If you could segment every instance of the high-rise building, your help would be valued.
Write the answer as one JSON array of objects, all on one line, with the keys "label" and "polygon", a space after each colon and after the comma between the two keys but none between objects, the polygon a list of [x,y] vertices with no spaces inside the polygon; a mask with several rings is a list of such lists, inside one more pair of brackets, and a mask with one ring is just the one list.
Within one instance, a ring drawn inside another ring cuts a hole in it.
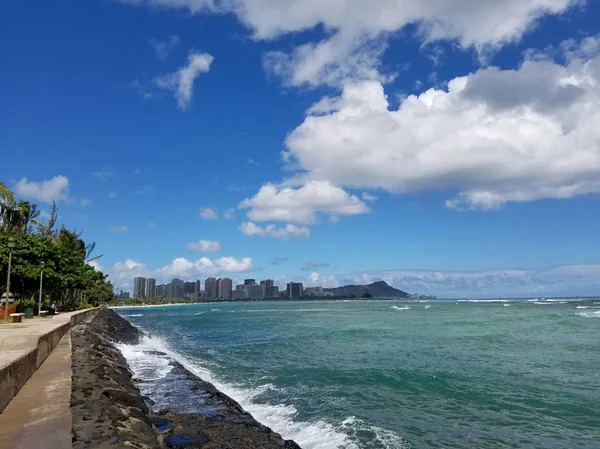
[{"label": "high-rise building", "polygon": [[145,294],[146,298],[151,299],[153,299],[155,296],[156,280],[151,278],[147,278],[146,281],[145,290]]},{"label": "high-rise building", "polygon": [[121,290],[118,296],[118,299],[130,299],[130,295],[129,292],[125,292]]},{"label": "high-rise building", "polygon": [[287,294],[289,299],[297,299],[303,296],[303,284],[301,283],[297,283],[291,282],[287,284]]},{"label": "high-rise building", "polygon": [[155,291],[155,297],[164,297],[162,298],[168,297],[167,294],[167,286],[163,284],[161,285],[156,286]]},{"label": "high-rise building", "polygon": [[185,296],[185,282],[179,279],[173,279],[171,283],[171,297],[174,298],[184,298]]},{"label": "high-rise building", "polygon": [[255,285],[256,283],[255,279],[245,279],[244,281],[244,285],[248,286],[249,285]]},{"label": "high-rise building", "polygon": [[252,284],[254,285],[248,285],[247,284],[246,289],[248,296],[249,299],[254,299],[256,300],[265,298],[265,287],[266,286],[262,285]]},{"label": "high-rise building", "polygon": [[260,283],[261,285],[265,285],[266,289],[267,288],[274,286],[274,281],[270,279],[265,279],[267,280],[261,280]]},{"label": "high-rise building", "polygon": [[235,290],[232,293],[232,299],[237,300],[243,299],[247,299],[248,298],[246,289],[244,285],[237,285]]},{"label": "high-rise building", "polygon": [[219,298],[226,299],[232,299],[232,280],[229,278],[222,278],[217,281],[217,286]]},{"label": "high-rise building", "polygon": [[191,294],[198,293],[199,290],[197,288],[197,282],[195,281],[191,282],[185,282],[184,291],[185,294]]},{"label": "high-rise building", "polygon": [[146,290],[146,279],[142,277],[135,277],[134,280],[134,299],[141,299],[145,297]]},{"label": "high-rise building", "polygon": [[266,288],[266,298],[271,299],[279,298],[279,288],[276,286],[269,286],[267,287]]},{"label": "high-rise building", "polygon": [[206,279],[205,284],[205,298],[208,299],[214,299],[217,297],[216,284],[216,278],[212,277],[210,277]]},{"label": "high-rise building", "polygon": [[196,292],[200,295],[202,290],[201,288],[201,284],[202,284],[200,280],[198,279],[196,282]]}]

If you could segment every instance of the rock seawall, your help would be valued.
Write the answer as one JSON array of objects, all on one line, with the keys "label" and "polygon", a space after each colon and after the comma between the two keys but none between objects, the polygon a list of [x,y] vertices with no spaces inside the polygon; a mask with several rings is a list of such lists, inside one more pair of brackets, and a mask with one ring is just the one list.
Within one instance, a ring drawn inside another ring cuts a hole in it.
[{"label": "rock seawall", "polygon": [[199,405],[194,413],[181,413],[174,410],[151,410],[150,399],[141,396],[125,359],[115,345],[119,343],[132,344],[138,343],[143,333],[110,309],[101,309],[98,313],[75,328],[72,333],[72,353],[73,381],[71,407],[73,419],[73,448],[124,448],[151,449],[158,448],[215,449],[282,448],[301,449],[294,441],[283,440],[280,435],[259,423],[235,401],[187,370],[177,362],[171,362],[172,368],[170,375],[179,380],[177,388],[186,388]]}]

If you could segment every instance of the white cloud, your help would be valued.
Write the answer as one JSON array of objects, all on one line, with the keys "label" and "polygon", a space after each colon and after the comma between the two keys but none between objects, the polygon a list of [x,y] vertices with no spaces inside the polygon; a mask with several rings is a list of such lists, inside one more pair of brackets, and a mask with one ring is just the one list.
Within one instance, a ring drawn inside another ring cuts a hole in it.
[{"label": "white cloud", "polygon": [[162,278],[178,277],[181,278],[190,278],[200,276],[213,276],[222,273],[239,273],[253,271],[254,269],[252,259],[248,257],[238,259],[231,257],[222,257],[214,260],[204,257],[194,261],[183,258],[177,258],[170,264],[156,271],[155,276]]},{"label": "white cloud", "polygon": [[118,191],[114,191],[110,192],[107,196],[109,198],[116,198],[118,194]]},{"label": "white cloud", "polygon": [[[286,159],[305,170],[295,178],[295,183],[324,179],[339,186],[380,188],[397,193],[431,190],[454,191],[457,195],[446,203],[448,207],[459,209],[492,209],[513,201],[531,201],[543,198],[566,198],[589,193],[600,193],[600,82],[600,58],[597,53],[589,55],[594,47],[587,41],[584,60],[572,46],[569,64],[563,66],[539,55],[525,60],[517,70],[501,70],[493,66],[450,81],[447,90],[431,89],[417,96],[412,95],[403,100],[397,110],[390,110],[383,87],[379,82],[371,81],[347,85],[340,97],[324,99],[315,106],[302,124],[288,136]],[[247,200],[243,205],[257,208],[252,211],[260,216],[260,202]],[[286,212],[298,214],[291,206]],[[265,206],[267,212],[278,209]]]},{"label": "white cloud", "polygon": [[79,200],[79,204],[84,207],[90,204],[91,202],[92,201],[88,198],[82,198]]},{"label": "white cloud", "polygon": [[155,80],[157,86],[173,91],[179,108],[183,110],[187,109],[192,101],[193,91],[193,85],[197,77],[209,71],[214,58],[210,54],[204,53],[191,52],[188,57],[188,64],[175,72],[160,77]]},{"label": "white cloud", "polygon": [[216,252],[221,250],[221,246],[218,241],[200,240],[201,241],[188,243],[187,246],[188,249],[193,250],[205,252]]},{"label": "white cloud", "polygon": [[259,163],[253,159],[251,158],[249,158],[247,162],[248,162],[248,164],[254,165],[258,165]]},{"label": "white cloud", "polygon": [[231,208],[229,209],[223,213],[223,218],[227,220],[234,220],[236,217],[235,209]]},{"label": "white cloud", "polygon": [[327,181],[311,181],[297,189],[286,187],[280,189],[274,185],[270,184],[264,185],[254,197],[245,199],[239,204],[239,208],[250,209],[247,215],[252,221],[279,221],[304,224],[315,224],[318,220],[317,216],[321,213],[334,218],[347,215],[367,214],[370,210],[358,197],[349,194],[340,188]]},{"label": "white cloud", "polygon": [[270,0],[233,0],[225,2],[210,0],[121,0],[128,3],[189,9],[192,13],[234,13],[253,33],[255,39],[271,40],[280,36],[322,27],[328,36],[319,42],[310,41],[302,43],[289,54],[275,51],[267,55],[265,65],[274,72],[283,76],[286,84],[299,85],[337,84],[352,79],[381,79],[378,68],[388,37],[410,25],[416,25],[417,35],[424,43],[446,40],[454,41],[463,48],[475,48],[481,56],[508,43],[517,41],[545,15],[563,13],[573,5],[580,4],[581,0],[488,0],[456,2],[445,0],[432,0],[425,2],[409,0],[347,0],[320,2],[301,0],[276,1]]},{"label": "white cloud", "polygon": [[284,227],[278,228],[273,224],[268,225],[264,227],[259,226],[252,222],[245,222],[240,225],[239,230],[246,235],[251,236],[269,237],[286,240],[296,238],[310,238],[310,228],[303,226],[297,226],[293,224],[288,224]]},{"label": "white cloud", "polygon": [[123,233],[128,231],[128,226],[126,225],[115,225],[110,227],[110,231],[112,232],[119,233]]},{"label": "white cloud", "polygon": [[152,39],[149,43],[154,49],[156,58],[161,61],[165,61],[170,55],[175,48],[181,41],[178,36],[171,36],[163,41]]},{"label": "white cloud", "polygon": [[96,260],[92,260],[92,261],[87,262],[87,265],[91,266],[95,271],[102,271],[102,267],[100,265]]},{"label": "white cloud", "polygon": [[131,288],[132,286],[134,277],[146,277],[149,273],[145,264],[127,258],[124,262],[118,262],[109,270],[107,272],[114,286],[121,288]]},{"label": "white cloud", "polygon": [[14,190],[17,195],[27,198],[32,198],[49,204],[53,201],[57,202],[69,200],[69,181],[67,177],[60,175],[52,178],[52,179],[40,182],[30,181],[26,178],[22,178],[15,186]]},{"label": "white cloud", "polygon": [[366,192],[364,192],[361,194],[361,198],[365,201],[369,202],[373,202],[377,200],[379,198]]},{"label": "white cloud", "polygon": [[216,210],[212,208],[202,208],[200,212],[200,217],[206,220],[213,220],[218,219],[218,214]]}]

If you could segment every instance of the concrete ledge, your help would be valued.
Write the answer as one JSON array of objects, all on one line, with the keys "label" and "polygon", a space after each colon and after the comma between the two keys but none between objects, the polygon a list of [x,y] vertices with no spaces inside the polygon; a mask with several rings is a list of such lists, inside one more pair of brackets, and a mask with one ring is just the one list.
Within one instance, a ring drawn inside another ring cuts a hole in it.
[{"label": "concrete ledge", "polygon": [[51,318],[33,319],[16,324],[4,324],[0,329],[0,413],[25,384],[56,346],[65,334],[72,328],[98,310],[97,308],[55,315]]}]

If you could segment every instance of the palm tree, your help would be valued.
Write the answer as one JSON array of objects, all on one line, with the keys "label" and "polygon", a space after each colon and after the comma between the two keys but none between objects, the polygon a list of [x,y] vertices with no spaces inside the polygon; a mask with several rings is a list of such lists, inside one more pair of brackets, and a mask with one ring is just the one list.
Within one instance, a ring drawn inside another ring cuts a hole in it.
[{"label": "palm tree", "polygon": [[2,206],[6,205],[9,206],[13,206],[15,202],[14,196],[13,194],[3,182],[0,182],[0,205]]},{"label": "palm tree", "polygon": [[27,201],[19,201],[16,206],[3,205],[1,213],[0,232],[11,235],[22,235],[31,231],[31,225],[39,226],[42,223],[37,219],[41,212],[37,209],[37,205],[30,203]]}]

